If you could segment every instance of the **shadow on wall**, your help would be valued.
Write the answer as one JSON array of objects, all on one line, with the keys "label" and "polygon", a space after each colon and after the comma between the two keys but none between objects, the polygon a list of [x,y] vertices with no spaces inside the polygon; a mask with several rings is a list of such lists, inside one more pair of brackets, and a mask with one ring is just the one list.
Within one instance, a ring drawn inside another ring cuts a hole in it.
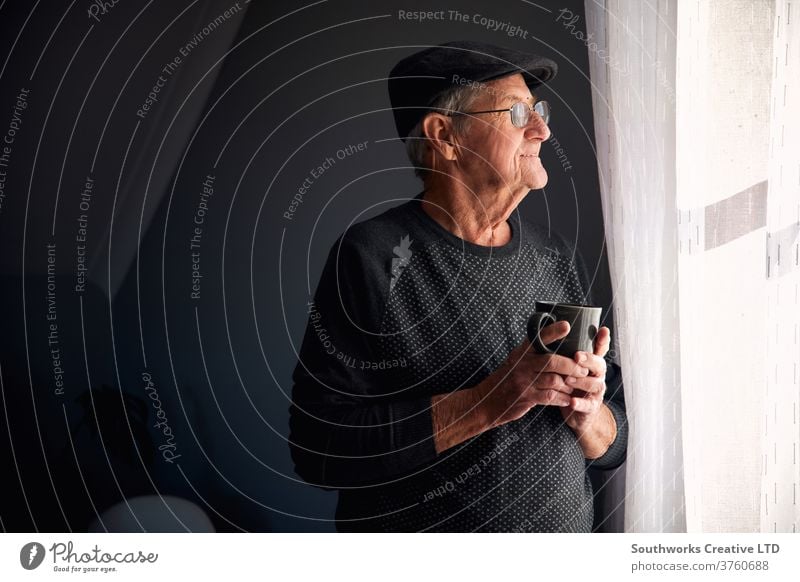
[{"label": "shadow on wall", "polygon": [[[196,389],[180,372],[177,386],[169,381],[171,368],[166,348],[156,345],[164,330],[151,328],[145,341],[152,350],[146,371],[141,365],[135,303],[114,302],[114,343],[112,339],[109,305],[102,291],[90,284],[82,296],[59,303],[56,327],[47,317],[47,309],[30,309],[46,295],[46,288],[63,289],[75,282],[71,277],[57,277],[54,282],[41,277],[26,278],[28,347],[11,339],[23,336],[22,280],[6,277],[0,293],[4,314],[2,392],[4,413],[0,418],[0,467],[5,478],[0,507],[3,528],[7,531],[87,531],[93,522],[102,529],[100,514],[114,507],[109,524],[182,531],[184,524],[220,531],[271,531],[269,512],[254,511],[247,496],[248,485],[235,471],[246,465],[235,454],[235,445],[220,438],[219,422],[210,428],[207,420],[215,414],[219,401]],[[170,504],[141,501],[152,495],[170,497]],[[267,443],[258,454],[283,454]],[[250,483],[250,495],[259,500],[259,483]],[[129,499],[139,498],[131,513]],[[233,488],[244,490],[239,496]]]},{"label": "shadow on wall", "polygon": [[[4,413],[0,421],[0,445],[4,490],[0,505],[3,528],[7,531],[86,531],[101,513],[125,499],[151,495],[174,495],[198,501],[191,488],[174,477],[175,469],[184,456],[177,450],[173,433],[182,430],[181,417],[165,418],[161,401],[139,374],[132,376],[123,350],[112,350],[108,304],[104,294],[90,284],[83,295],[69,299],[63,294],[57,312],[34,308],[50,290],[64,289],[75,282],[71,277],[58,277],[49,281],[42,277],[28,277],[25,282],[26,310],[21,307],[22,280],[5,277],[0,297],[4,310],[2,392]],[[24,336],[27,327],[29,345],[11,339]],[[123,378],[124,390],[120,390],[117,378]],[[57,319],[48,318],[48,313],[57,313]],[[114,365],[119,361],[119,376]]]}]

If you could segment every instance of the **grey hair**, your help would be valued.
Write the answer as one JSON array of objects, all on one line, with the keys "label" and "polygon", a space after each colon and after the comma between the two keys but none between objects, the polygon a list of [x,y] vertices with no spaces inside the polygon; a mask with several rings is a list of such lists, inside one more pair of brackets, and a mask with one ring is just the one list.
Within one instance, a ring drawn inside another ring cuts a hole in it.
[{"label": "grey hair", "polygon": [[[431,171],[430,160],[430,143],[424,133],[423,124],[424,116],[412,130],[406,139],[406,148],[407,154],[414,167],[415,175],[424,181]],[[430,107],[432,111],[446,114],[451,111],[464,111],[470,107],[481,91],[472,85],[460,85],[448,90],[440,95]],[[453,130],[456,135],[463,135],[469,123],[469,116],[461,115],[451,116]]]}]

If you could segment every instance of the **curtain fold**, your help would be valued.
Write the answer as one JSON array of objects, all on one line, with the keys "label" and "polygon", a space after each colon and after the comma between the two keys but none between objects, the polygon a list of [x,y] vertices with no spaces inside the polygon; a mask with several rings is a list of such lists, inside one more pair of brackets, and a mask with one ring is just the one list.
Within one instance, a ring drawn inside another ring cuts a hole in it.
[{"label": "curtain fold", "polygon": [[662,0],[654,2],[586,0],[587,30],[597,44],[589,50],[601,190],[615,305],[616,337],[624,373],[630,428],[625,515],[626,532],[796,531],[799,517],[797,501],[800,473],[800,161],[800,2],[787,0]]},{"label": "curtain fold", "polygon": [[684,531],[682,430],[676,282],[678,225],[672,218],[676,216],[675,183],[675,94],[669,79],[674,78],[675,56],[675,1],[652,3],[586,0],[587,31],[601,49],[589,53],[599,173],[615,307],[616,339],[625,381],[626,401],[630,423],[625,498],[625,531]]}]

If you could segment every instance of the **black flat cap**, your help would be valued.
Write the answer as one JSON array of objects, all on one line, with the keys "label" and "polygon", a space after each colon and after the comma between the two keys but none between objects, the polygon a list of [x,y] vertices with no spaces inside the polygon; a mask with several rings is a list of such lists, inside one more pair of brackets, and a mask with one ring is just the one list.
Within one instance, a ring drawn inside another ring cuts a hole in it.
[{"label": "black flat cap", "polygon": [[476,41],[454,41],[428,48],[404,58],[395,65],[389,75],[388,86],[391,103],[399,136],[404,140],[420,120],[431,110],[430,105],[445,91],[456,86],[486,82],[520,72],[531,90],[552,79],[557,71],[556,63],[544,57]]}]

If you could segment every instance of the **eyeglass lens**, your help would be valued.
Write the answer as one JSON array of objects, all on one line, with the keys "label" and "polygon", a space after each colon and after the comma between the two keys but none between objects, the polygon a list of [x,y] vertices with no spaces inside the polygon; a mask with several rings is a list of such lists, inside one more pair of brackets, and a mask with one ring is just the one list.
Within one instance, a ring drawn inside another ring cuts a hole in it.
[{"label": "eyeglass lens", "polygon": [[[511,112],[512,124],[518,127],[524,127],[528,122],[530,120],[531,110],[527,103],[519,102],[512,105]],[[545,101],[539,101],[534,105],[533,110],[542,117],[545,124],[549,123],[550,113],[550,109],[549,104]]]}]

